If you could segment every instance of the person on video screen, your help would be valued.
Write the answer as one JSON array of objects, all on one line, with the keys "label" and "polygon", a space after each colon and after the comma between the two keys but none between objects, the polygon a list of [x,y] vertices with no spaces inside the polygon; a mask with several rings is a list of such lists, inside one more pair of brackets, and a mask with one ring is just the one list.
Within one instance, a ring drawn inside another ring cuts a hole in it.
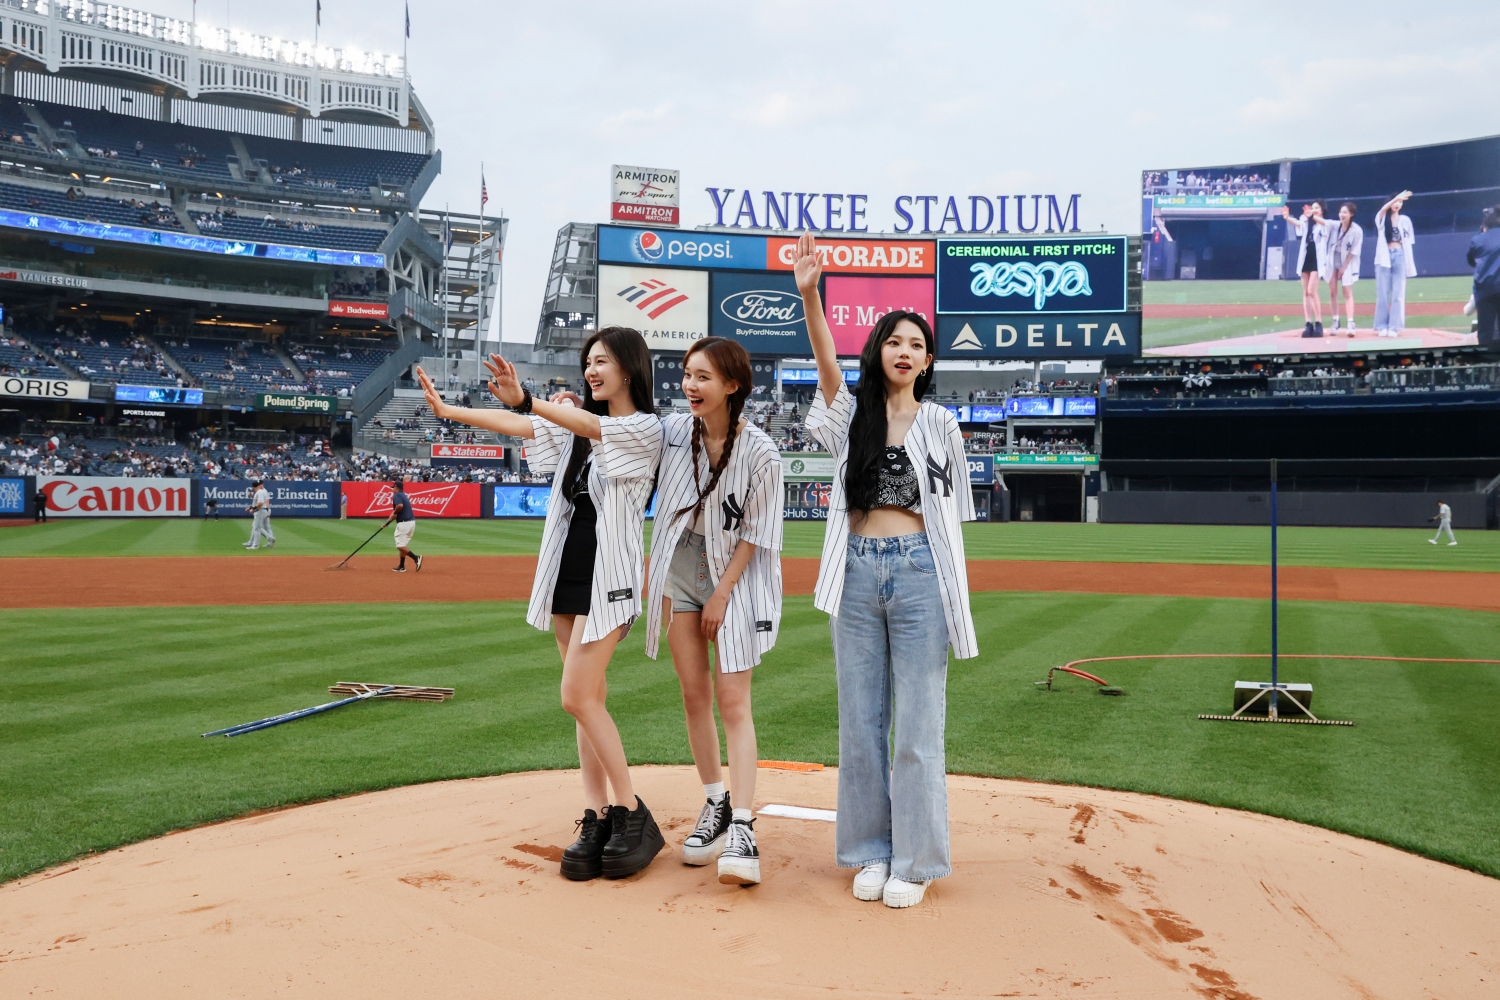
[{"label": "person on video screen", "polygon": [[1353,337],[1355,332],[1355,305],[1354,286],[1360,275],[1360,260],[1364,235],[1362,227],[1354,220],[1357,210],[1355,203],[1346,201],[1340,205],[1337,223],[1326,228],[1328,274],[1327,278],[1330,291],[1332,318],[1332,333],[1340,332],[1340,294],[1341,290],[1346,320],[1344,331],[1348,337]]},{"label": "person on video screen", "polygon": [[1411,190],[1403,190],[1382,206],[1376,216],[1377,243],[1375,257],[1377,296],[1374,325],[1377,336],[1396,338],[1405,329],[1405,291],[1407,278],[1416,276],[1417,272],[1413,254],[1414,232],[1410,219],[1401,213],[1404,204],[1412,195]]},{"label": "person on video screen", "polygon": [[1299,242],[1298,261],[1297,268],[1302,284],[1305,325],[1302,336],[1306,338],[1322,338],[1323,332],[1319,279],[1327,270],[1326,234],[1331,225],[1323,217],[1322,204],[1316,201],[1303,205],[1301,218],[1293,218],[1288,207],[1283,204],[1282,215]]}]

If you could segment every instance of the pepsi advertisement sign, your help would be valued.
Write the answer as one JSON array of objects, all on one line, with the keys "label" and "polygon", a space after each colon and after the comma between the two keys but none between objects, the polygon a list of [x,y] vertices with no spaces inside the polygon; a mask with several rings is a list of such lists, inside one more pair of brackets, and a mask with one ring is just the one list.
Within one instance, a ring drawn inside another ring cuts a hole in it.
[{"label": "pepsi advertisement sign", "polygon": [[941,358],[1067,359],[1097,359],[1121,356],[1139,356],[1141,349],[1141,315],[1138,311],[1113,314],[1051,314],[1033,317],[962,314],[938,316],[937,331]]},{"label": "pepsi advertisement sign", "polygon": [[811,353],[802,298],[791,275],[762,272],[753,274],[731,273],[715,273],[712,277],[712,303],[710,311],[710,335],[738,340],[752,354],[788,356]]},{"label": "pepsi advertisement sign", "polygon": [[723,269],[764,270],[767,264],[767,241],[765,237],[675,231],[599,225],[598,261],[608,263]]},{"label": "pepsi advertisement sign", "polygon": [[1127,237],[1095,237],[967,241],[939,240],[937,263],[937,309],[939,313],[1030,315],[1061,313],[1103,312],[1122,313],[1127,309]]}]

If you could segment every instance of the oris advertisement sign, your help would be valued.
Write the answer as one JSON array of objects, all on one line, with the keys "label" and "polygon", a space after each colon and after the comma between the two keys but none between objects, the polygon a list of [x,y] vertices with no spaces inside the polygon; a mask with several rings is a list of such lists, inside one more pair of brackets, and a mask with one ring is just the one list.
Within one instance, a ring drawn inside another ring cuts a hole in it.
[{"label": "oris advertisement sign", "polygon": [[60,517],[189,517],[191,509],[191,482],[185,479],[109,477],[38,476],[38,490],[47,497],[47,515]]},{"label": "oris advertisement sign", "polygon": [[[482,485],[477,483],[425,483],[414,482],[406,484],[405,491],[411,500],[415,515],[420,518],[446,517],[451,518],[477,518],[481,516]],[[392,512],[392,499],[394,492],[391,483],[377,482],[343,482],[342,492],[348,503],[347,514],[351,517],[388,517]]]},{"label": "oris advertisement sign", "polygon": [[680,200],[678,171],[652,168],[616,165],[611,168],[612,181],[611,218],[617,221],[676,227],[679,222]]},{"label": "oris advertisement sign", "polygon": [[46,399],[88,399],[90,383],[85,381],[14,376],[6,376],[0,379],[0,394],[4,395]]},{"label": "oris advertisement sign", "polygon": [[598,283],[598,324],[601,328],[616,325],[630,327],[640,331],[651,349],[685,351],[691,342],[707,335],[709,331],[708,309],[709,301],[708,272],[697,270],[661,270],[649,268],[600,265]]}]

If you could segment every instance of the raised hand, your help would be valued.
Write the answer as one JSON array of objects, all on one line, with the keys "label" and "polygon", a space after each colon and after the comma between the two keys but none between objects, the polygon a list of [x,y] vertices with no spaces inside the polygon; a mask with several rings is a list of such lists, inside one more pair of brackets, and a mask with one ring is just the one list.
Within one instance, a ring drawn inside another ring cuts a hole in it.
[{"label": "raised hand", "polygon": [[419,384],[424,394],[425,402],[435,417],[442,418],[447,415],[443,412],[447,407],[430,378],[419,365],[416,370]]},{"label": "raised hand", "polygon": [[556,392],[548,401],[560,405],[566,403],[580,409],[584,409],[584,404],[582,398],[575,392],[568,390]]},{"label": "raised hand", "polygon": [[794,275],[798,290],[804,294],[816,290],[822,274],[822,263],[815,240],[811,232],[803,232],[794,250]]},{"label": "raised hand", "polygon": [[488,389],[497,400],[506,405],[513,407],[518,406],[524,401],[525,395],[514,367],[499,355],[491,353],[484,365],[491,374],[488,384]]}]

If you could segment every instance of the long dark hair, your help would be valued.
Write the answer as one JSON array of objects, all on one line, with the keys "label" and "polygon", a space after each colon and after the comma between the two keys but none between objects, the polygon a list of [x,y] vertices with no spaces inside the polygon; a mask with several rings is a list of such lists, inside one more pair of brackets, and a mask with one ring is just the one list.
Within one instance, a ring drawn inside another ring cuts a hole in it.
[{"label": "long dark hair", "polygon": [[[626,378],[631,400],[639,412],[656,413],[652,391],[651,359],[645,340],[636,329],[614,326],[598,330],[586,340],[580,351],[580,370],[586,370],[590,351],[596,343],[601,343],[623,372]],[[587,437],[575,435],[563,482],[564,495],[571,500],[577,495],[579,477],[590,453],[591,443]],[[599,416],[608,416],[609,402],[594,400],[590,384],[585,379],[583,391],[584,409]]]},{"label": "long dark hair", "polygon": [[1383,240],[1388,244],[1392,239],[1392,218],[1395,213],[1399,211],[1400,206],[1394,195],[1390,201],[1397,202],[1392,205],[1391,209],[1386,211],[1381,220],[1382,232]]},{"label": "long dark hair", "polygon": [[[728,465],[736,440],[743,407],[752,390],[753,375],[749,354],[741,344],[733,340],[717,337],[707,337],[694,342],[683,358],[683,369],[686,374],[687,363],[695,354],[702,353],[722,379],[736,383],[736,390],[726,398],[729,421],[728,430],[720,458],[713,468],[707,484],[698,486],[696,499],[673,514],[674,519],[699,508],[716,487],[724,470]],[[691,439],[691,459],[695,487],[704,426],[702,421],[694,416]]]},{"label": "long dark hair", "polygon": [[[860,378],[854,390],[857,405],[849,433],[848,460],[845,473],[845,492],[848,509],[868,512],[874,504],[877,494],[877,470],[885,447],[888,428],[886,402],[888,393],[882,362],[882,345],[901,321],[908,320],[920,329],[927,345],[926,350],[936,361],[937,343],[927,319],[913,312],[893,311],[881,317],[872,329],[860,357]],[[913,385],[914,398],[920,403],[932,383],[932,364],[917,376]]]},{"label": "long dark hair", "polygon": [[1350,218],[1349,222],[1341,227],[1341,232],[1347,232],[1349,228],[1353,225],[1357,217],[1358,207],[1353,201],[1345,201],[1340,204],[1340,209],[1348,208],[1350,212]]}]

